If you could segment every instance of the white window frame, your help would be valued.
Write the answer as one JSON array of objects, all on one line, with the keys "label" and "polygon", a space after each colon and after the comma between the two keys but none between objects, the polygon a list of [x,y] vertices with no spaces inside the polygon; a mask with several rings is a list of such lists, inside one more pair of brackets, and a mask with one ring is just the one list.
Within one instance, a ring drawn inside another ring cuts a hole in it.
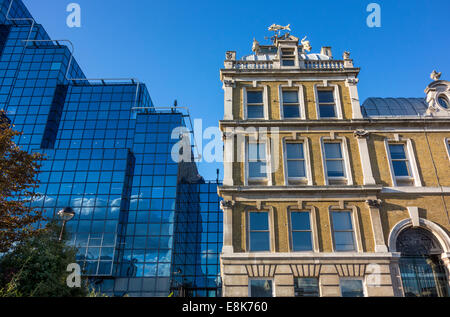
[{"label": "white window frame", "polygon": [[294,298],[295,296],[295,280],[298,279],[316,279],[318,283],[318,297],[322,297],[322,292],[321,288],[320,277],[318,276],[295,276],[294,279]]},{"label": "white window frame", "polygon": [[306,114],[304,96],[303,85],[299,84],[294,84],[292,85],[280,85],[279,88],[279,95],[280,113],[280,117],[282,120],[285,119],[284,112],[283,91],[284,90],[288,91],[289,90],[294,91],[292,90],[297,90],[298,94],[299,110],[299,115],[301,115],[297,118],[285,118],[288,120],[305,120],[306,118]]},{"label": "white window frame", "polygon": [[[245,213],[246,243],[246,252],[253,254],[265,254],[274,252],[275,247],[274,243],[275,239],[274,224],[274,215],[273,208],[260,210],[256,208],[248,208]],[[268,214],[269,236],[269,251],[250,251],[250,214],[252,212],[256,213],[260,212],[264,212]]]},{"label": "white window frame", "polygon": [[[340,180],[344,181],[344,185],[353,185],[353,181],[351,169],[350,158],[348,150],[347,138],[343,137],[333,137],[335,138],[327,137],[321,137],[321,142],[322,164],[324,173],[325,183],[326,187],[330,185],[330,179],[339,181]],[[344,163],[344,177],[333,177],[329,178],[328,173],[326,161],[325,147],[325,143],[341,143],[341,150],[342,156]]]},{"label": "white window frame", "polygon": [[[313,220],[313,211],[309,210],[303,210],[289,209],[288,213],[289,219],[288,217],[289,231],[290,252],[300,253],[311,252],[315,252],[315,239],[314,226],[315,222]],[[301,212],[310,214],[309,215],[310,226],[311,238],[311,250],[299,251],[295,251],[294,248],[293,238],[292,219],[292,213],[301,213]]]},{"label": "white window frame", "polygon": [[[313,185],[312,178],[312,173],[310,161],[309,143],[308,138],[300,138],[294,139],[285,137],[287,138],[283,138],[283,161],[285,180],[285,186],[291,185],[295,185],[300,184],[311,186]],[[287,143],[295,143],[303,145],[303,149],[305,169],[305,177],[289,177],[288,166],[287,161],[288,163],[287,154]]]},{"label": "white window frame", "polygon": [[[254,87],[250,86],[246,87],[245,85],[242,89],[243,93],[243,112],[244,120],[269,120],[269,116],[268,103],[269,98],[268,95],[268,87],[269,86],[266,85],[262,86],[258,86]],[[247,92],[250,91],[262,91],[263,95],[263,101],[264,117],[262,118],[248,118],[247,103]]]},{"label": "white window frame", "polygon": [[[245,149],[245,180],[246,180],[245,184],[247,185],[251,182],[257,182],[255,183],[262,182],[267,182],[266,185],[271,185],[271,169],[270,146],[270,138],[267,137],[263,139],[256,140],[246,136]],[[249,176],[249,144],[261,143],[265,144],[266,160],[266,177],[264,178],[261,177],[255,178]]]},{"label": "white window frame", "polygon": [[271,281],[272,283],[272,297],[276,297],[275,286],[275,282],[274,278],[266,277],[251,277],[249,278],[248,279],[248,296],[251,297],[252,297],[251,290],[251,281],[254,280],[264,280]]},{"label": "white window frame", "polygon": [[[290,69],[297,68],[299,67],[298,48],[297,46],[280,46],[278,50],[278,52],[280,68]],[[283,54],[282,50],[285,49],[294,50],[293,57],[294,55],[294,65],[292,66],[284,66],[283,63],[284,57],[283,59]]]},{"label": "white window frame", "polygon": [[[316,109],[317,119],[320,120],[320,119],[324,120],[343,119],[343,111],[340,98],[339,86],[335,84],[331,84],[325,83],[323,84],[315,84],[314,87],[314,92]],[[320,115],[320,111],[318,93],[319,90],[326,90],[331,88],[333,90],[333,94],[335,102],[336,117],[332,118],[321,118]]]},{"label": "white window frame", "polygon": [[[408,180],[412,181],[410,186],[422,187],[422,183],[419,172],[413,146],[411,139],[406,139],[403,138],[399,139],[385,139],[385,148],[389,165],[392,183],[394,187],[398,187],[398,180],[403,181]],[[411,177],[396,177],[393,166],[389,146],[391,144],[403,144],[405,148],[405,154],[409,163],[409,165],[412,174]]]},{"label": "white window frame", "polygon": [[364,277],[340,277],[339,280],[339,289],[341,297],[342,297],[342,293],[341,282],[343,280],[360,280],[362,283],[363,297],[368,297],[366,280],[365,279]]},{"label": "white window frame", "polygon": [[[342,208],[339,206],[330,206],[328,212],[329,221],[331,238],[332,238],[332,246],[333,252],[340,253],[356,253],[363,252],[362,239],[359,222],[358,210],[356,206],[349,206]],[[336,251],[335,248],[334,225],[332,219],[331,212],[351,212],[351,217],[355,247],[354,251]]]}]

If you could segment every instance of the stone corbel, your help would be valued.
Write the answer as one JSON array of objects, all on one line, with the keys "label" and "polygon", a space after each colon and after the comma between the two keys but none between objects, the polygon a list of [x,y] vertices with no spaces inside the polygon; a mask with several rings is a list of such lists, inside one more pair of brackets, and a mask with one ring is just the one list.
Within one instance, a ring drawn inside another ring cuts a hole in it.
[{"label": "stone corbel", "polygon": [[370,200],[366,200],[366,203],[369,207],[374,208],[378,208],[378,209],[380,208],[382,204],[382,200],[378,199],[368,199]]},{"label": "stone corbel", "polygon": [[359,139],[366,138],[368,138],[370,133],[366,130],[362,129],[357,129],[359,130],[354,131],[354,136]]},{"label": "stone corbel", "polygon": [[235,81],[231,80],[224,80],[223,83],[225,87],[230,87],[235,88],[236,86],[236,85]]},{"label": "stone corbel", "polygon": [[220,206],[222,210],[229,208],[231,208],[235,205],[235,201],[231,200],[223,200],[220,202]]}]

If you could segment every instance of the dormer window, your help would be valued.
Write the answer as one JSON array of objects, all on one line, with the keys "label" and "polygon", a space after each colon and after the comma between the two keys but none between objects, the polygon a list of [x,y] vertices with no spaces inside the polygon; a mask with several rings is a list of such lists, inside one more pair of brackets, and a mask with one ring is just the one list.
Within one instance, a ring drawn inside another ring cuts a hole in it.
[{"label": "dormer window", "polygon": [[281,65],[284,66],[290,67],[295,66],[295,49],[293,48],[282,48],[281,51]]}]

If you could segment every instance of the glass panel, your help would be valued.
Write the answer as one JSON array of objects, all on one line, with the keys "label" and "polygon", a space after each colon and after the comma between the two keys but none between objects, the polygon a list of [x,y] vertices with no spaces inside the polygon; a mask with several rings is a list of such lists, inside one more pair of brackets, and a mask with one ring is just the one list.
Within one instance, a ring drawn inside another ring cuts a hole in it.
[{"label": "glass panel", "polygon": [[344,177],[345,175],[344,170],[343,163],[340,159],[339,161],[327,161],[327,173],[328,177]]},{"label": "glass panel", "polygon": [[324,144],[325,150],[325,155],[327,159],[338,159],[342,158],[341,145],[340,143],[326,143]]},{"label": "glass panel", "polygon": [[390,152],[391,156],[391,159],[406,159],[406,156],[404,146],[403,144],[390,144],[389,147]]},{"label": "glass panel", "polygon": [[266,143],[249,143],[249,160],[255,160],[260,159],[265,160],[266,155],[265,144]]},{"label": "glass panel", "polygon": [[312,245],[311,232],[307,231],[302,231],[300,232],[292,232],[293,251],[312,251]]},{"label": "glass panel", "polygon": [[342,297],[364,297],[363,285],[361,280],[341,280],[340,283],[341,293]]},{"label": "glass panel", "polygon": [[283,66],[295,66],[295,60],[293,59],[283,59],[282,62]]},{"label": "glass panel", "polygon": [[272,281],[270,280],[250,280],[250,296],[253,297],[271,297],[273,296],[272,289]]},{"label": "glass panel", "polygon": [[319,103],[333,103],[334,101],[334,95],[332,90],[320,90],[317,92],[318,94]]},{"label": "glass panel", "polygon": [[395,176],[410,176],[408,168],[407,163],[406,161],[394,161],[392,162]]},{"label": "glass panel", "polygon": [[291,222],[292,230],[311,230],[310,225],[310,213],[308,212],[291,212]]},{"label": "glass panel", "polygon": [[447,109],[449,105],[448,106],[448,101],[444,98],[443,97],[439,97],[438,100],[440,106],[446,109]]},{"label": "glass panel", "polygon": [[335,251],[354,251],[355,249],[353,236],[353,232],[334,232]]},{"label": "glass panel", "polygon": [[291,177],[295,177],[302,178],[306,177],[304,161],[300,161],[296,160],[297,161],[289,161],[287,162],[288,168],[288,176]]},{"label": "glass panel", "polygon": [[294,289],[295,293],[295,297],[318,297],[319,295],[319,286],[318,279],[316,278],[296,278],[295,281]]},{"label": "glass panel", "polygon": [[266,178],[267,175],[266,170],[267,172],[267,167],[265,162],[249,162],[249,177],[252,178]]},{"label": "glass panel", "polygon": [[269,212],[250,212],[250,230],[269,230],[268,213]]},{"label": "glass panel", "polygon": [[298,91],[283,91],[283,103],[298,103]]},{"label": "glass panel", "polygon": [[255,119],[264,118],[264,109],[263,105],[248,105],[247,108],[247,117],[250,119]]},{"label": "glass panel", "polygon": [[285,118],[298,118],[300,117],[300,113],[299,106],[297,105],[284,105],[283,110],[283,114]]},{"label": "glass panel", "polygon": [[304,157],[303,148],[303,144],[299,143],[288,143],[286,144],[287,158],[290,159],[303,159]]},{"label": "glass panel", "polygon": [[263,103],[263,92],[261,91],[247,91],[247,102],[248,104],[255,103]]},{"label": "glass panel", "polygon": [[270,241],[269,232],[250,232],[250,251],[254,252],[257,251],[270,251]]},{"label": "glass panel", "polygon": [[320,105],[319,107],[320,117],[323,118],[334,118],[336,117],[335,106],[333,105]]},{"label": "glass panel", "polygon": [[352,230],[352,226],[351,213],[349,212],[332,212],[332,218],[333,228],[335,231],[344,230]]}]

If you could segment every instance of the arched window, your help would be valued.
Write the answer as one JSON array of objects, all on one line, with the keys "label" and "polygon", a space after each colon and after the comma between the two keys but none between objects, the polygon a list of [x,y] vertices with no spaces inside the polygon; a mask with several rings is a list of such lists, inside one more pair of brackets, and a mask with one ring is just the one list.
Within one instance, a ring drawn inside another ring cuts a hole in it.
[{"label": "arched window", "polygon": [[396,247],[397,251],[402,253],[399,264],[404,291],[406,297],[448,297],[450,293],[447,273],[440,257],[443,251],[438,242],[427,230],[419,228],[409,228],[402,231],[397,238]]}]

